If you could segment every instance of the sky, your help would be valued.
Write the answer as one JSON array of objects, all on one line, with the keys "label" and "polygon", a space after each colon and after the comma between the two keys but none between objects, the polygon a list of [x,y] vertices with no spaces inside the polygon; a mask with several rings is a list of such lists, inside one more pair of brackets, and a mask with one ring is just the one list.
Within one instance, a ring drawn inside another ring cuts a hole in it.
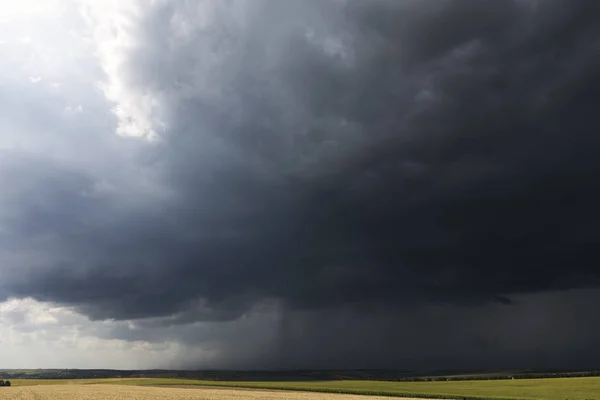
[{"label": "sky", "polygon": [[581,0],[196,0],[0,0],[0,342],[3,352],[0,368],[232,369],[355,368],[431,369],[600,368],[600,332],[599,181],[600,2]]}]

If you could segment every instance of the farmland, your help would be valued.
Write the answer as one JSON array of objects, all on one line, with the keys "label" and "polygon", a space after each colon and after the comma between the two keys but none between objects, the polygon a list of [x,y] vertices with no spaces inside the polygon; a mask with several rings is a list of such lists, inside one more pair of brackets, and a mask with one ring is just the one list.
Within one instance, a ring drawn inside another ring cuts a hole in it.
[{"label": "farmland", "polygon": [[[273,391],[263,390],[257,390],[206,388],[195,389],[129,386],[109,384],[97,385],[74,384],[72,385],[48,385],[11,387],[0,391],[0,399],[29,400],[68,400],[72,399],[85,400],[198,400],[237,400],[241,399],[260,400],[273,400],[285,398],[291,400],[329,400],[333,397],[337,400],[362,400],[365,396],[349,395],[338,395],[322,393],[290,392]],[[375,397],[373,399],[383,399],[383,397]]]},{"label": "farmland", "polygon": [[[44,399],[79,398],[84,399],[139,398],[160,399],[165,398],[180,399],[211,398],[218,395],[220,399],[236,398],[287,399],[349,399],[354,397],[334,395],[334,393],[357,394],[367,394],[375,396],[388,396],[430,398],[510,399],[581,400],[600,400],[600,377],[588,377],[586,378],[568,378],[536,379],[417,382],[363,381],[354,380],[295,382],[238,382],[148,378],[134,379],[125,378],[65,380],[13,380],[13,387],[0,389],[0,399],[22,399],[33,398]],[[277,391],[282,389],[298,391],[293,393]],[[241,388],[251,388],[256,389],[251,391]]]}]

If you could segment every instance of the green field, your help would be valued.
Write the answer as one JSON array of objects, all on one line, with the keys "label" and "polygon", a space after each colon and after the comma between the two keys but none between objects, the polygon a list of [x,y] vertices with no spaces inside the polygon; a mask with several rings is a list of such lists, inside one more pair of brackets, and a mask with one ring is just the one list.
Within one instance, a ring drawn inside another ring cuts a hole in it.
[{"label": "green field", "polygon": [[125,378],[64,380],[12,380],[13,386],[48,384],[100,384],[104,383],[130,385],[190,385],[280,389],[377,395],[423,397],[481,399],[531,399],[554,400],[600,400],[600,377],[589,377],[585,378],[563,378],[510,380],[427,382],[355,381],[269,382],[227,382],[178,379],[142,378]]}]

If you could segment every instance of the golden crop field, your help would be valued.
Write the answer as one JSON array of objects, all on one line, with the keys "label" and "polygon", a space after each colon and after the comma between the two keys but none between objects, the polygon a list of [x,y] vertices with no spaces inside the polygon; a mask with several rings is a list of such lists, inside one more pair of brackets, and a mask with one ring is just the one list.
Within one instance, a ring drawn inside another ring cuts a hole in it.
[{"label": "golden crop field", "polygon": [[[282,391],[268,390],[221,388],[174,388],[130,386],[106,384],[68,384],[62,385],[18,386],[14,387],[0,388],[0,399],[13,400],[149,400],[236,400],[244,399],[257,400],[277,400],[281,399],[298,400],[365,400],[365,396],[356,395]],[[368,400],[389,400],[389,397],[369,396]]]}]

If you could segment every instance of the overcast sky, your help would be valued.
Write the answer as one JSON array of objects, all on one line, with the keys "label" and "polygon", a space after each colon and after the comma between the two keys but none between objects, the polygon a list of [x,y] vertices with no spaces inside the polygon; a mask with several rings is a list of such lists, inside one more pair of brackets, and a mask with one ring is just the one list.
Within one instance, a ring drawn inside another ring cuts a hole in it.
[{"label": "overcast sky", "polygon": [[0,0],[0,324],[1,368],[403,368],[598,368],[600,339],[600,257],[599,253],[600,149],[600,2],[584,0],[197,0]]}]

